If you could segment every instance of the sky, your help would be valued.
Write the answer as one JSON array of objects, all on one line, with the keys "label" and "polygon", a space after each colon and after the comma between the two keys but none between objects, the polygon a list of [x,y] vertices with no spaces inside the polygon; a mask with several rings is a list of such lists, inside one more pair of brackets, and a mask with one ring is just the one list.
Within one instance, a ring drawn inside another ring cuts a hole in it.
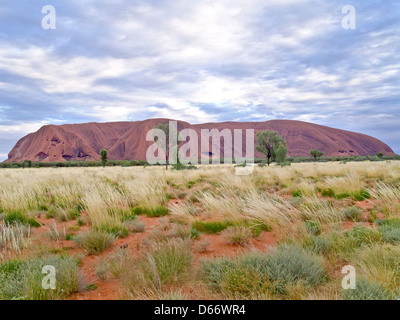
[{"label": "sky", "polygon": [[[371,135],[383,141],[400,154],[400,0],[375,1],[365,0],[212,0],[147,0],[72,0],[66,1],[0,0],[0,161],[5,160],[8,153],[19,139],[47,124],[143,120],[157,117],[170,118],[194,123],[232,121],[265,121],[275,119],[300,120]],[[41,11],[44,5],[53,5],[56,11],[56,29],[42,29],[42,19],[47,15]],[[342,7],[352,5],[356,11],[356,29],[344,29]]]}]

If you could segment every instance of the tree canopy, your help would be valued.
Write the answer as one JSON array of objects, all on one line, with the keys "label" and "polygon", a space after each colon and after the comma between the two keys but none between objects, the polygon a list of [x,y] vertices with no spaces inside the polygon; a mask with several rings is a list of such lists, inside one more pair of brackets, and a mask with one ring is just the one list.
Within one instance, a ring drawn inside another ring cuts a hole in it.
[{"label": "tree canopy", "polygon": [[100,152],[101,160],[103,167],[104,168],[107,162],[108,155],[108,151],[104,149],[103,148]]},{"label": "tree canopy", "polygon": [[284,138],[273,131],[265,131],[257,133],[257,138],[258,146],[256,147],[257,151],[263,153],[266,157],[267,163],[269,167],[271,161],[277,160],[277,162],[282,163],[284,162],[287,152],[286,142],[285,142]]},{"label": "tree canopy", "polygon": [[316,159],[322,156],[323,154],[323,152],[316,149],[314,149],[310,151],[310,154],[313,158],[314,156],[314,161],[318,160]]},{"label": "tree canopy", "polygon": [[[170,135],[169,128],[169,123],[161,124],[161,123],[154,127],[156,128],[153,129],[158,129],[162,130],[165,134],[166,141],[165,142],[165,146],[159,146],[164,150],[166,158],[166,170],[168,170],[168,163],[169,145],[169,133]],[[157,137],[155,137],[155,141],[157,142]]]}]

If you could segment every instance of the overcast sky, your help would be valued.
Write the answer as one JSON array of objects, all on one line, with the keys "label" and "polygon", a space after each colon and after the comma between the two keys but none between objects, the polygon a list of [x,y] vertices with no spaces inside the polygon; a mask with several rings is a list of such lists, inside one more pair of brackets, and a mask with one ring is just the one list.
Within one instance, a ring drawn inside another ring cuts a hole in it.
[{"label": "overcast sky", "polygon": [[[307,121],[371,135],[382,140],[400,154],[400,1],[336,0],[195,0],[146,1],[130,0],[72,0],[66,1],[0,0],[0,161],[5,158],[18,139],[46,124],[140,120],[155,117],[166,117],[196,123],[216,121],[264,121],[274,119],[291,119]],[[42,29],[42,6],[52,4],[56,10],[56,30]],[[342,29],[342,8],[347,4],[356,8],[356,30]]]}]

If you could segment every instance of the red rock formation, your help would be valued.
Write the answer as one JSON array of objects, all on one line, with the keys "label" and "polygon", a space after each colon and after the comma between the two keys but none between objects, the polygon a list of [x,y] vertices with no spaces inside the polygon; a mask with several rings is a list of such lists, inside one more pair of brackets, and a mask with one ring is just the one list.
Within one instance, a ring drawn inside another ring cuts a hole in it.
[{"label": "red rock formation", "polygon": [[[127,122],[97,123],[54,125],[45,125],[34,133],[29,134],[18,141],[9,154],[7,162],[18,162],[28,159],[34,161],[50,162],[72,160],[100,160],[99,154],[101,149],[107,149],[109,159],[120,160],[145,160],[147,148],[153,143],[145,141],[147,132],[158,124],[168,122],[168,119],[150,119],[145,121]],[[319,149],[327,156],[375,155],[378,151],[386,155],[394,155],[393,150],[381,141],[366,135],[299,121],[285,120],[273,120],[264,122],[236,122],[210,123],[193,125],[186,122],[178,121],[178,131],[187,128],[194,129],[200,138],[200,129],[253,129],[257,131],[272,130],[277,132],[285,138],[290,156],[309,156],[310,149]],[[263,157],[257,151],[255,157]]]}]

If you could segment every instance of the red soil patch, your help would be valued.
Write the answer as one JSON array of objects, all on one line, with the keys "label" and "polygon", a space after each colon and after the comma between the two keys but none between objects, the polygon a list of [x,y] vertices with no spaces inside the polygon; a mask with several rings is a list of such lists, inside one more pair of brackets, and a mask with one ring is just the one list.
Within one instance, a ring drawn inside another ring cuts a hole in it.
[{"label": "red soil patch", "polygon": [[279,241],[278,237],[271,232],[263,232],[260,236],[256,238],[251,240],[250,244],[246,246],[233,245],[228,243],[222,236],[218,234],[206,235],[202,235],[200,239],[194,243],[194,247],[200,241],[206,239],[210,241],[210,244],[207,251],[202,253],[195,253],[196,259],[201,258],[209,258],[225,256],[228,257],[232,257],[237,255],[248,251],[252,249],[256,249],[260,251],[266,251],[269,247],[273,247],[277,245]]},{"label": "red soil patch", "polygon": [[117,300],[121,295],[121,286],[120,282],[116,279],[109,279],[111,280],[98,281],[95,283],[98,288],[95,290],[89,291],[85,291],[75,294],[70,297],[71,300]]}]

